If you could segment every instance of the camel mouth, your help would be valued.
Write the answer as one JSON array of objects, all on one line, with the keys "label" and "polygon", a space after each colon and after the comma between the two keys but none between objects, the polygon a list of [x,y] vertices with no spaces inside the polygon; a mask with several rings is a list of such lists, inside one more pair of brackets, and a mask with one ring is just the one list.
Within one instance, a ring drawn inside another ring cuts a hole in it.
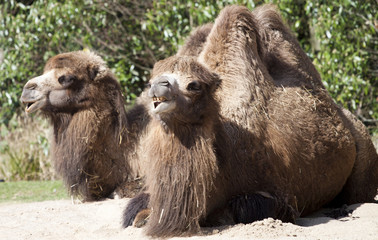
[{"label": "camel mouth", "polygon": [[45,105],[45,100],[43,99],[39,99],[41,100],[33,101],[27,101],[27,102],[25,101],[22,103],[26,104],[25,111],[28,114],[32,113],[40,109]]},{"label": "camel mouth", "polygon": [[165,98],[167,97],[161,96],[163,97],[153,97],[152,100],[153,100],[152,103],[153,103],[151,109],[152,107],[151,111],[155,114],[163,114],[171,112],[176,107],[176,103],[174,98],[170,99]]},{"label": "camel mouth", "polygon": [[31,107],[34,103],[35,102],[28,102],[30,103],[26,103],[25,111],[27,111],[28,112]]},{"label": "camel mouth", "polygon": [[153,104],[155,109],[163,102],[164,102],[168,101],[166,97],[165,99],[164,95],[163,97],[153,97]]}]

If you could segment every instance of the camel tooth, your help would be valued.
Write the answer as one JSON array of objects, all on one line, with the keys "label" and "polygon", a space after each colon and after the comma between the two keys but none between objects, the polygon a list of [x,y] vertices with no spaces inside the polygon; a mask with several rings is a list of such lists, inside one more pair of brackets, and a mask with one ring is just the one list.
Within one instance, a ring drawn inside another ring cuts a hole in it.
[{"label": "camel tooth", "polygon": [[168,100],[164,97],[154,97],[152,98],[154,102],[163,102]]},{"label": "camel tooth", "polygon": [[163,102],[167,101],[167,98],[163,96],[161,97],[154,97],[152,98],[153,102]]}]

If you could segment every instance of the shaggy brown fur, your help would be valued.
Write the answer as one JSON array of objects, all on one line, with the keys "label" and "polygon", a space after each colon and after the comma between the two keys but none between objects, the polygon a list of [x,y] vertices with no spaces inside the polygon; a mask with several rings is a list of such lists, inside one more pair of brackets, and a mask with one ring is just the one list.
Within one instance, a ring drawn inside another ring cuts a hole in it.
[{"label": "shaggy brown fur", "polygon": [[[252,14],[246,9],[238,7],[232,7],[226,8],[215,24],[202,53],[200,59],[223,78],[223,91],[219,91],[219,98],[223,116],[240,124],[250,130],[252,137],[247,139],[238,133],[236,139],[242,139],[241,145],[251,139],[253,148],[251,155],[258,153],[258,158],[270,160],[264,164],[271,165],[267,170],[272,172],[271,180],[274,185],[289,195],[289,202],[303,214],[309,213],[330,201],[340,192],[351,172],[356,158],[356,149],[354,139],[338,108],[324,89],[311,63],[300,48],[295,48],[297,44],[283,25],[278,13],[268,6]],[[287,50],[279,56],[275,50],[270,52],[267,46],[279,48],[285,40],[289,47],[283,47]],[[377,185],[372,180],[364,184],[370,192],[376,192]],[[234,101],[235,96],[235,86],[245,86],[236,93],[241,96]],[[282,63],[285,56],[292,67],[287,69]],[[368,198],[361,198],[360,201],[372,201],[375,194],[371,194]],[[277,74],[267,74],[272,67],[266,69],[265,65],[272,66]],[[370,155],[370,159],[373,164],[378,161],[376,155]],[[246,50],[244,54],[238,51],[249,45],[252,50]],[[364,164],[364,170],[374,167],[376,172],[377,168],[373,165],[368,166]],[[285,37],[276,37],[277,41],[272,37],[274,34]],[[272,35],[269,26],[276,31]],[[234,24],[235,27],[228,27],[227,24]],[[223,38],[224,44],[218,44]],[[312,182],[317,182],[315,187]],[[299,187],[298,182],[303,183]],[[251,148],[245,145],[246,149]],[[270,78],[275,75],[275,79]],[[228,98],[223,96],[233,96]]]},{"label": "shaggy brown fur", "polygon": [[[205,128],[207,121],[182,127],[182,122],[169,116],[183,115],[187,117],[186,108],[177,108],[162,122],[157,121],[150,126],[148,142],[152,147],[148,150],[153,164],[147,178],[147,182],[152,212],[147,228],[148,234],[158,236],[178,235],[188,230],[197,230],[199,225],[229,222],[249,222],[262,217],[272,216],[285,220],[295,217],[295,209],[304,215],[316,210],[338,197],[344,202],[372,202],[377,191],[378,158],[362,124],[345,111],[336,106],[322,84],[319,75],[290,32],[283,24],[280,16],[272,6],[265,6],[252,13],[244,7],[230,6],[221,12],[209,34],[198,59],[203,68],[220,76],[222,83],[221,88],[215,92],[215,102],[220,106],[218,115],[217,104],[206,105],[206,101],[196,103],[203,107],[210,106],[201,119],[212,119],[215,123]],[[172,71],[181,77],[180,72],[186,70],[185,80],[198,73],[185,69],[177,70],[178,63],[169,59],[155,66],[155,76],[164,71]],[[188,150],[187,144],[203,137],[209,140],[210,146]],[[181,136],[191,141],[179,141]],[[207,164],[202,166],[205,157]],[[247,216],[241,214],[246,210]],[[216,119],[221,121],[218,126]]]},{"label": "shaggy brown fur", "polygon": [[[324,88],[319,74],[310,60],[301,49],[299,43],[289,29],[285,26],[279,13],[274,5],[268,4],[256,8],[253,12],[257,19],[259,27],[259,32],[265,45],[264,60],[270,74],[278,86],[286,87],[295,86],[310,90],[315,96],[319,91],[324,92]],[[339,115],[345,125],[350,131],[356,144],[357,155],[355,161],[353,170],[339,197],[337,197],[335,203],[344,203],[351,204],[363,201],[371,200],[377,192],[372,186],[378,186],[378,161],[376,151],[366,128],[352,113],[342,107],[336,106]],[[324,93],[322,97],[328,97]],[[329,96],[329,102],[333,102]],[[364,184],[369,182],[371,184]]]},{"label": "shaggy brown fur", "polygon": [[[207,193],[212,191],[214,178],[218,171],[216,158],[213,148],[215,136],[215,129],[220,123],[216,113],[218,106],[213,97],[215,88],[219,80],[216,76],[210,73],[193,59],[172,57],[156,64],[153,73],[153,79],[165,73],[177,73],[179,77],[178,81],[184,98],[190,98],[186,103],[177,98],[179,104],[173,114],[160,114],[159,118],[154,117],[149,127],[148,136],[142,145],[149,146],[146,150],[148,158],[151,162],[151,167],[147,174],[146,183],[151,194],[150,199],[150,206],[153,210],[147,227],[148,234],[155,236],[165,236],[173,234],[180,234],[186,231],[190,232],[199,230],[199,222],[206,212],[206,204]],[[200,91],[191,91],[181,87],[189,85],[191,81],[198,81],[202,86]],[[183,113],[180,109],[186,109]],[[192,207],[193,203],[197,206]]]},{"label": "shaggy brown fur", "polygon": [[108,196],[119,186],[137,175],[131,165],[134,158],[139,137],[148,121],[143,105],[138,104],[126,115],[123,98],[119,83],[100,57],[92,53],[81,51],[60,54],[50,59],[46,64],[43,75],[28,81],[24,88],[22,99],[27,106],[26,111],[34,112],[40,109],[51,121],[53,125],[53,138],[51,144],[51,150],[56,170],[62,177],[71,194],[82,196],[85,201],[97,200]]},{"label": "shaggy brown fur", "polygon": [[340,108],[339,113],[345,124],[351,132],[356,143],[357,156],[356,157],[352,172],[348,178],[343,190],[333,202],[335,204],[339,205],[343,203],[350,204],[365,202],[371,202],[377,193],[378,183],[378,156],[368,131],[362,122],[357,119],[349,110]]}]

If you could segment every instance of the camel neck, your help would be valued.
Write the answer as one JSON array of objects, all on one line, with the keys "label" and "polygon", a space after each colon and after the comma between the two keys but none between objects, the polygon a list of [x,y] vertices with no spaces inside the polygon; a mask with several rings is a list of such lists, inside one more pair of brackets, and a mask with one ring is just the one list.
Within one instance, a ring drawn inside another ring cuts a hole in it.
[{"label": "camel neck", "polygon": [[[189,144],[181,139],[171,132],[167,132],[160,126],[152,125],[146,140],[147,150],[147,156],[152,165],[147,175],[147,183],[151,197],[150,203],[152,208],[157,210],[150,217],[147,229],[149,235],[158,236],[162,234],[173,235],[185,231],[197,231],[199,228],[199,222],[204,216],[206,212],[207,193],[213,188],[213,181],[218,170],[216,157],[213,148],[214,138],[213,129],[202,129],[202,133],[197,129],[196,133],[192,132],[186,134],[192,135],[193,142]],[[197,207],[188,207],[194,203],[197,203]],[[185,133],[179,135],[182,137]]]}]

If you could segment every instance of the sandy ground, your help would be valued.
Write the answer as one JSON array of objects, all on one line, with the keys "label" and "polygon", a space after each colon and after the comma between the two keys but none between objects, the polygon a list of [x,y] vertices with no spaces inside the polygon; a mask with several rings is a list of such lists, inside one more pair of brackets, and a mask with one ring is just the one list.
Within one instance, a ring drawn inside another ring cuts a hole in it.
[{"label": "sandy ground", "polygon": [[[120,199],[91,203],[73,204],[68,200],[15,204],[0,204],[0,239],[12,240],[49,239],[57,240],[64,239],[78,239],[82,240],[89,239],[130,239],[135,240],[148,239],[141,229],[130,227],[122,230],[120,222],[123,210],[129,199]],[[347,216],[336,219],[328,217],[333,209],[324,209],[308,217],[298,219],[297,225],[286,223],[271,218],[245,225],[243,224],[213,229],[206,229],[189,239],[316,239],[349,239],[378,240],[378,204],[368,203],[348,206],[346,210],[351,213]],[[188,239],[190,238],[172,238],[176,239]]]}]

